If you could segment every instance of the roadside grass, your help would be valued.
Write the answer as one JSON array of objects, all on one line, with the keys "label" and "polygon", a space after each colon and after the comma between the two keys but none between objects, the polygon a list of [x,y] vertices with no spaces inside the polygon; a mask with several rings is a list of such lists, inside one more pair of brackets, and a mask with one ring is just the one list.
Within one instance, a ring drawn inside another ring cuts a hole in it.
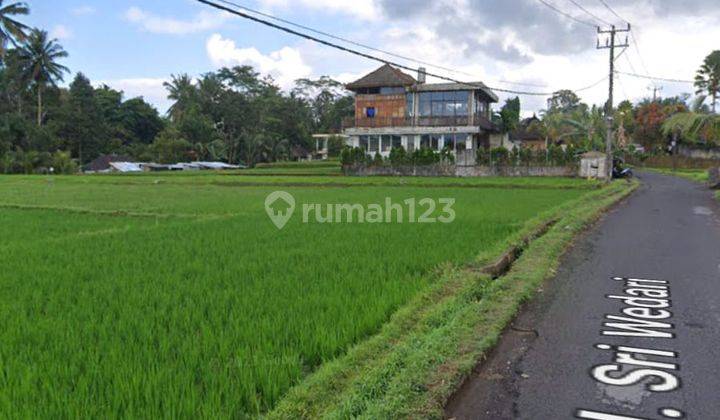
[{"label": "roadside grass", "polygon": [[[373,366],[374,375],[365,380],[348,373],[368,390],[386,383],[379,378],[396,378],[392,370],[423,359],[405,335],[409,330],[435,337],[455,331],[443,327],[445,320],[485,293],[486,282],[468,282],[468,274],[458,267],[473,266],[479,249],[495,256],[538,215],[587,195],[600,197],[604,191],[582,181],[549,180],[544,182],[508,180],[515,188],[499,189],[479,182],[472,188],[459,187],[447,180],[424,180],[444,188],[426,188],[421,184],[368,186],[361,183],[348,187],[318,188],[315,177],[300,186],[283,187],[303,203],[383,203],[387,196],[398,202],[411,197],[456,198],[457,221],[451,224],[303,224],[295,217],[284,230],[278,232],[265,216],[264,199],[275,188],[212,184],[228,175],[187,176],[0,177],[0,219],[3,223],[0,288],[0,411],[22,418],[111,417],[230,417],[259,416],[275,407],[289,389],[307,379],[312,382],[328,374],[324,364],[353,368],[343,355],[357,343],[377,343],[383,351],[369,351],[356,362],[365,365],[367,358],[384,357],[390,364]],[[354,387],[347,408],[352,412],[367,412],[365,394]],[[396,327],[396,344],[374,334]],[[391,318],[404,318],[405,325],[382,326]],[[423,330],[417,330],[417,311],[423,312]],[[388,353],[396,345],[409,356]],[[277,184],[296,185],[278,177]],[[336,396],[324,388],[320,395]]]},{"label": "roadside grass", "polygon": [[692,181],[704,183],[704,182],[708,182],[708,171],[701,169],[678,169],[674,170],[670,168],[642,168],[645,170],[662,174],[681,177]]},{"label": "roadside grass", "polygon": [[[268,418],[272,419],[309,418],[442,418],[444,404],[486,352],[492,348],[523,302],[532,297],[539,286],[554,274],[561,256],[574,237],[606,209],[632,192],[638,184],[634,183],[616,183],[604,190],[592,193],[545,213],[528,222],[524,228],[503,241],[504,246],[518,245],[546,219],[559,216],[559,220],[545,235],[530,243],[510,271],[495,281],[478,272],[476,264],[444,267],[435,284],[394,315],[378,334],[352,348],[346,355],[324,365],[314,374],[290,391]],[[478,257],[478,261],[486,261],[489,255],[498,255],[496,248]]]}]

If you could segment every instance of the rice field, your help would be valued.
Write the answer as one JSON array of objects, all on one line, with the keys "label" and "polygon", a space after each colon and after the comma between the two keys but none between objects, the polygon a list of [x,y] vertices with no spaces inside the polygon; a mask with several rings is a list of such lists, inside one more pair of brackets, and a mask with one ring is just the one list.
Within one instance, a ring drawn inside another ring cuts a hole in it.
[{"label": "rice field", "polygon": [[[0,372],[0,416],[16,418],[134,418],[255,417],[272,408],[288,390],[325,361],[331,360],[379,329],[392,313],[433,282],[435,270],[444,263],[467,263],[482,250],[493,249],[535,215],[581,196],[598,185],[579,180],[479,180],[327,177],[323,176],[173,175],[66,177],[0,177]],[[267,218],[264,206],[265,196],[278,189],[292,193],[300,203],[383,203],[388,196],[398,203],[409,198],[455,198],[456,221],[450,224],[323,224],[294,218],[280,231]]]}]

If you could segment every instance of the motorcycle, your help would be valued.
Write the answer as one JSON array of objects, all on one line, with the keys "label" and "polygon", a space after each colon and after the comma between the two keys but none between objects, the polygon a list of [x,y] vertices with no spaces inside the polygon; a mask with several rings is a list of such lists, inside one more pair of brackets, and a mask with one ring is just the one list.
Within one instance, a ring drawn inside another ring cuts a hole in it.
[{"label": "motorcycle", "polygon": [[620,159],[615,159],[613,162],[613,179],[626,179],[633,178],[634,174],[631,168],[625,167],[625,162]]}]

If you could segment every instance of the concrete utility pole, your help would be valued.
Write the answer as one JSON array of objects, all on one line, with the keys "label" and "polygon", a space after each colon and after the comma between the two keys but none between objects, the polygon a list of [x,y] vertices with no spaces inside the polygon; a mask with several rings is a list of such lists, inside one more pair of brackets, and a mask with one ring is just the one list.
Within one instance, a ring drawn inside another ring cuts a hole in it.
[{"label": "concrete utility pole", "polygon": [[615,25],[612,25],[610,30],[603,30],[598,26],[598,34],[608,34],[609,38],[606,41],[604,46],[600,45],[600,40],[598,37],[597,45],[597,49],[610,49],[609,88],[609,98],[606,107],[606,121],[607,127],[606,148],[607,170],[608,182],[612,180],[613,164],[613,156],[612,152],[613,142],[613,118],[612,114],[614,105],[614,90],[615,58],[615,47],[628,48],[629,46],[627,35],[624,44],[616,44],[616,37],[617,33],[627,33],[631,31],[631,26],[628,22],[627,29],[617,29]]}]

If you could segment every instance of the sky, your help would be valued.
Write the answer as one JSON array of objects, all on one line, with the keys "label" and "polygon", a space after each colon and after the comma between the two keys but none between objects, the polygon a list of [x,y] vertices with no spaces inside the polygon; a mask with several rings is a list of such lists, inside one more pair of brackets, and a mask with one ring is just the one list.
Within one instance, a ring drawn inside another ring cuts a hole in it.
[{"label": "sky", "polygon": [[[387,51],[447,69],[427,68],[431,72],[465,81],[481,81],[491,87],[534,92],[548,92],[594,86],[579,93],[586,103],[602,105],[608,98],[608,50],[596,50],[597,30],[553,11],[539,0],[234,0],[232,2]],[[141,96],[165,113],[169,105],[163,83],[175,75],[185,73],[195,76],[227,66],[252,65],[262,74],[270,74],[283,89],[291,89],[294,79],[327,75],[347,83],[377,68],[380,64],[314,43],[211,8],[194,0],[119,1],[115,0],[30,0],[31,15],[21,19],[27,24],[48,30],[71,55],[63,63],[74,72],[82,72],[97,85],[105,84],[125,92],[126,98]],[[691,81],[705,57],[720,46],[720,3],[716,0],[604,0],[620,17],[632,23],[632,35],[636,41],[616,62],[620,71]],[[695,92],[691,84],[657,82],[620,75],[616,85],[615,99],[637,101],[652,95],[652,87],[662,88],[661,96]],[[544,0],[585,23],[624,24],[598,0]],[[523,115],[530,115],[545,107],[546,96],[521,96]],[[370,53],[417,68],[418,63]],[[501,101],[512,95],[499,94]]]}]

